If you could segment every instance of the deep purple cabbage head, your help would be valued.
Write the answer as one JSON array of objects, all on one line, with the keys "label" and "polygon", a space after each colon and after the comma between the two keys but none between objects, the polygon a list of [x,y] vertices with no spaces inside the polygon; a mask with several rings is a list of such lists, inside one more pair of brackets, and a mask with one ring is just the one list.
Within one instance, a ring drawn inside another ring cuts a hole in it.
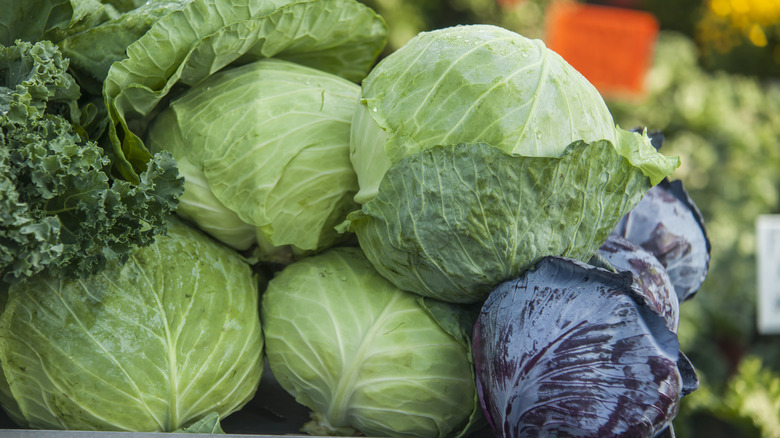
[{"label": "deep purple cabbage head", "polygon": [[674,288],[665,268],[654,255],[635,244],[615,234],[609,236],[599,249],[597,253],[613,266],[619,272],[626,271],[631,273],[634,277],[634,281],[645,303],[656,313],[664,318],[667,326],[672,332],[677,333],[679,322],[679,301]]},{"label": "deep purple cabbage head", "polygon": [[680,302],[692,298],[699,289],[708,272],[711,247],[702,216],[700,212],[685,190],[681,181],[664,180],[650,189],[640,203],[621,220],[611,234],[620,236],[640,246],[657,257],[668,273]]},{"label": "deep purple cabbage head", "polygon": [[676,414],[684,389],[693,390],[678,367],[678,360],[682,360],[676,335],[667,328],[665,320],[645,305],[630,274],[612,272],[563,257],[546,257],[520,278],[498,285],[484,304],[474,329],[473,348],[478,393],[487,419],[497,436],[503,438],[550,436],[595,437],[653,437],[667,428]]}]

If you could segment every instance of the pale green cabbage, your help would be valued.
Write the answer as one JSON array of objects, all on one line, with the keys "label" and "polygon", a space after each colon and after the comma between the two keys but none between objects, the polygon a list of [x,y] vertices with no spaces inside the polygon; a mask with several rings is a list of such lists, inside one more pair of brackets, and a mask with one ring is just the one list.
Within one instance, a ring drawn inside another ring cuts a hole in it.
[{"label": "pale green cabbage", "polygon": [[135,173],[135,169],[148,161],[148,154],[141,138],[143,129],[163,101],[176,86],[194,86],[218,71],[229,66],[274,57],[313,67],[356,82],[361,80],[372,66],[385,44],[387,32],[385,23],[373,10],[354,0],[193,0],[185,6],[162,17],[140,38],[126,48],[127,58],[111,65],[104,83],[103,92],[111,121],[108,125],[117,170],[131,180]]},{"label": "pale green cabbage", "polygon": [[150,431],[173,431],[205,419],[222,418],[243,406],[256,392],[263,367],[263,342],[258,310],[258,279],[239,255],[185,224],[173,223],[168,233],[150,246],[136,250],[126,265],[113,264],[100,274],[81,280],[65,280],[39,275],[9,288],[7,303],[0,319],[0,359],[3,375],[0,379],[0,398],[6,411],[20,426],[47,429]]},{"label": "pale green cabbage", "polygon": [[656,153],[646,136],[617,129],[604,101],[596,89],[578,72],[539,40],[532,40],[500,27],[485,25],[470,25],[453,27],[421,33],[377,65],[364,80],[360,106],[354,117],[351,153],[361,188],[355,200],[364,204],[374,197],[384,174],[391,165],[406,156],[434,146],[464,143],[486,143],[515,155],[532,156],[559,156],[570,143],[579,140],[587,141],[608,140],[626,157],[656,183],[677,166],[677,161]]},{"label": "pale green cabbage", "polygon": [[422,33],[378,64],[363,82],[361,103],[353,118],[350,152],[360,189],[354,200],[362,204],[338,229],[354,231],[366,255],[379,272],[399,288],[446,301],[468,303],[481,301],[498,283],[515,277],[546,255],[558,255],[588,261],[623,215],[632,209],[650,187],[669,175],[680,163],[657,152],[646,135],[618,129],[599,93],[584,77],[542,43],[495,26],[471,24]]},{"label": "pale green cabbage", "polygon": [[236,249],[247,249],[258,242],[258,255],[265,260],[284,261],[304,252],[320,250],[333,244],[340,236],[333,228],[351,211],[357,208],[352,199],[357,189],[357,181],[349,159],[349,138],[351,119],[357,104],[359,86],[329,73],[281,60],[269,59],[259,61],[215,74],[169,105],[150,130],[148,142],[152,151],[167,150],[177,159],[185,179],[185,189],[177,212],[190,219],[217,238]]},{"label": "pale green cabbage", "polygon": [[270,282],[262,300],[261,310],[269,366],[278,382],[301,403],[314,411],[313,419],[303,430],[313,434],[355,434],[359,431],[369,436],[440,437],[463,435],[479,416],[469,338],[473,322],[466,313],[452,305],[425,299],[398,289],[376,272],[358,248],[339,247],[289,265]]}]

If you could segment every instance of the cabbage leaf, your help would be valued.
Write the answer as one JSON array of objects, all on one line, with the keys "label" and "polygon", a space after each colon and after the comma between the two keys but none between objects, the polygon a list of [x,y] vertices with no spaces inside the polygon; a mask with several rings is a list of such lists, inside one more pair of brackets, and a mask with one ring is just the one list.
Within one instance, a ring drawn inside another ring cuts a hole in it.
[{"label": "cabbage leaf", "polygon": [[219,414],[212,412],[196,422],[189,426],[175,430],[174,433],[183,433],[206,434],[224,434],[220,422]]},{"label": "cabbage leaf", "polygon": [[597,256],[602,258],[613,268],[619,272],[630,272],[634,277],[634,282],[645,304],[664,318],[670,331],[678,333],[680,314],[680,303],[669,275],[662,264],[654,255],[643,248],[615,234],[611,234],[598,250]]},{"label": "cabbage leaf", "polygon": [[110,67],[114,62],[123,60],[126,56],[127,47],[144,35],[154,23],[173,11],[184,7],[193,0],[150,0],[112,19],[67,36],[57,43],[64,55],[70,59],[73,67],[86,72],[93,78],[102,82],[106,77]]},{"label": "cabbage leaf", "polygon": [[66,37],[118,17],[119,13],[111,4],[97,0],[4,0],[3,5],[3,12],[0,16],[0,44],[10,46],[17,40],[32,42],[47,40],[55,43]]},{"label": "cabbage leaf", "polygon": [[680,180],[671,181],[665,180],[649,190],[640,203],[620,221],[613,233],[643,248],[654,255],[668,274],[680,302],[693,298],[706,278],[709,270],[711,246],[702,215],[687,193]]},{"label": "cabbage leaf", "polygon": [[380,185],[377,195],[359,210],[347,216],[348,222],[341,226],[356,232],[362,249],[380,273],[401,289],[450,302],[476,302],[484,299],[496,284],[517,276],[546,255],[560,255],[587,261],[592,257],[620,219],[639,202],[650,187],[650,180],[605,140],[590,144],[580,141],[568,146],[561,157],[517,157],[486,144],[467,144],[434,147],[406,157],[390,167]]}]

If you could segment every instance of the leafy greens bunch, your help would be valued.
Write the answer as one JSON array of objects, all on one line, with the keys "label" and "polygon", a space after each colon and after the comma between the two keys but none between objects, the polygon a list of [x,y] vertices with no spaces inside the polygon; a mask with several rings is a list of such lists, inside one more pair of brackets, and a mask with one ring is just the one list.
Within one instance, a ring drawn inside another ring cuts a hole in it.
[{"label": "leafy greens bunch", "polygon": [[169,154],[159,154],[149,161],[136,184],[111,177],[111,162],[98,144],[87,136],[79,108],[80,88],[68,71],[68,61],[53,44],[47,41],[34,43],[18,41],[10,47],[0,46],[0,224],[0,282],[14,283],[47,269],[54,275],[84,277],[100,271],[111,261],[125,261],[134,247],[148,245],[163,229],[176,203],[181,183],[178,178],[175,163]]},{"label": "leafy greens bunch", "polygon": [[[561,419],[557,412],[525,409],[535,403],[561,403],[559,412],[578,412],[558,429],[577,435],[631,431],[647,436],[667,429],[681,396],[695,388],[695,371],[679,350],[677,286],[660,261],[633,268],[659,254],[630,254],[622,265],[604,244],[621,219],[680,164],[656,151],[647,135],[618,128],[597,91],[569,65],[541,43],[491,25],[461,26],[423,33],[375,66],[386,40],[386,25],[372,10],[353,0],[183,0],[123,1],[65,0],[58,2],[17,2],[0,21],[0,42],[25,38],[10,49],[12,87],[0,104],[8,106],[2,140],[11,145],[0,157],[14,179],[1,180],[11,212],[24,212],[38,200],[41,212],[7,218],[21,244],[34,237],[47,243],[29,261],[52,260],[71,249],[83,259],[53,263],[51,272],[30,271],[26,280],[9,286],[0,320],[0,402],[19,424],[33,427],[126,430],[219,430],[219,420],[242,406],[257,390],[264,355],[280,384],[313,413],[306,432],[443,438],[465,436],[487,421],[499,436],[527,436],[533,425]],[[277,271],[260,299],[248,256]],[[106,268],[80,279],[59,279],[58,273],[73,266]],[[592,403],[568,403],[572,391],[588,391],[595,386]],[[598,267],[585,265],[601,250],[611,260]],[[173,220],[165,236],[167,214],[173,209],[190,223]],[[548,370],[564,383],[552,388],[544,379]],[[592,417],[621,419],[603,426],[587,420]],[[594,366],[583,374],[569,367],[586,362]],[[132,241],[137,223],[147,240]],[[19,27],[22,18],[30,16],[35,25]],[[16,263],[26,259],[12,255],[1,260]],[[347,243],[354,231],[359,245]]]}]

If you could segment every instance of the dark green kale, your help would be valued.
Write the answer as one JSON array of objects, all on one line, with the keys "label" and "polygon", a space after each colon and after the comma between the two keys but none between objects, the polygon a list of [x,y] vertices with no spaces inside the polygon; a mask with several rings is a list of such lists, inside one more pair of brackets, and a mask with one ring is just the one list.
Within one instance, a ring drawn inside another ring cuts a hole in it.
[{"label": "dark green kale", "polygon": [[68,62],[54,45],[46,41],[32,43],[17,41],[12,47],[0,46],[0,281],[15,283],[45,269],[56,276],[82,277],[99,272],[110,260],[125,261],[134,247],[148,245],[165,227],[183,189],[175,162],[169,154],[155,155],[142,173],[138,185],[111,177],[111,160],[99,145],[85,136],[78,123],[81,114],[77,102],[80,96],[79,86],[67,72]]}]

